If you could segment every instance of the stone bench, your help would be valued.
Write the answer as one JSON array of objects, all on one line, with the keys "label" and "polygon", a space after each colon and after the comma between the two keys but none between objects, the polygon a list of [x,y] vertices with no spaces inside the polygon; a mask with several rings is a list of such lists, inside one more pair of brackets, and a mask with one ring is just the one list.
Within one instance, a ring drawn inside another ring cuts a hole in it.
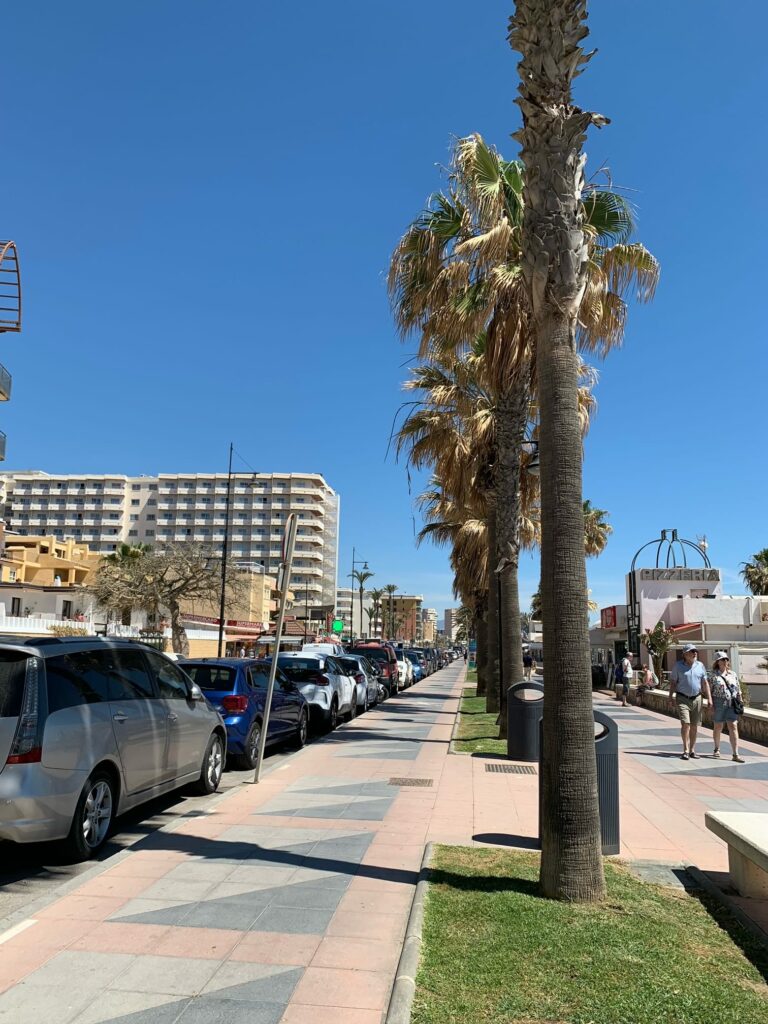
[{"label": "stone bench", "polygon": [[729,870],[733,886],[742,896],[760,899],[768,899],[768,815],[743,811],[708,811],[705,816],[706,827],[728,844]]}]

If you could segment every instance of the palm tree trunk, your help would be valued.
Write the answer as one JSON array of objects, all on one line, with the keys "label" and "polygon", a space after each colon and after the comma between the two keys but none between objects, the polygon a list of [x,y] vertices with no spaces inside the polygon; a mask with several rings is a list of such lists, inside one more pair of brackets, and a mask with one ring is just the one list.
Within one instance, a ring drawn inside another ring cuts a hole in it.
[{"label": "palm tree trunk", "polygon": [[475,622],[476,654],[477,688],[477,696],[484,696],[487,688],[487,596],[478,603]]},{"label": "palm tree trunk", "polygon": [[175,602],[172,602],[169,607],[171,618],[172,644],[174,653],[182,657],[189,657],[189,643],[186,631],[181,622],[181,613],[179,605]]},{"label": "palm tree trunk", "polygon": [[509,687],[523,679],[521,628],[518,580],[519,554],[519,523],[521,512],[520,481],[522,444],[524,440],[529,401],[528,374],[523,374],[516,385],[500,396],[497,406],[497,501],[496,505],[497,547],[496,568],[502,567],[499,577],[501,650],[500,655],[500,737],[504,738],[507,734],[506,694]]},{"label": "palm tree trunk", "polygon": [[597,901],[606,894],[601,852],[592,705],[582,493],[582,442],[577,403],[577,357],[575,339],[578,311],[586,282],[587,248],[582,226],[583,148],[587,126],[606,122],[574,106],[571,83],[588,59],[579,45],[586,35],[586,0],[518,0],[510,25],[510,44],[521,53],[519,99],[524,124],[518,133],[525,172],[525,209],[522,234],[523,272],[531,299],[535,323],[540,427],[539,441],[542,519],[542,602],[546,664],[542,763],[541,888],[545,896],[574,901]]},{"label": "palm tree trunk", "polygon": [[486,712],[491,713],[498,713],[500,708],[499,662],[500,645],[499,640],[499,621],[498,578],[495,572],[497,561],[497,541],[495,495],[488,502],[487,532],[488,554],[488,570],[489,580],[486,643]]}]

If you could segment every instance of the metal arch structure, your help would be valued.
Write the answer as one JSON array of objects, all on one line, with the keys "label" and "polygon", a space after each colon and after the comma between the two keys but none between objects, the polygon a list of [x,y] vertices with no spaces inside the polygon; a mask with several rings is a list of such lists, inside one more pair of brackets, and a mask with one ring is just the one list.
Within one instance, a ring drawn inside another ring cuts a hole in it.
[{"label": "metal arch structure", "polygon": [[639,638],[639,622],[640,612],[637,594],[636,570],[639,557],[646,549],[655,547],[655,568],[688,568],[688,553],[695,553],[701,558],[704,568],[711,568],[711,564],[705,549],[698,543],[679,537],[677,529],[662,529],[660,537],[645,544],[636,552],[631,564],[629,576],[629,597],[627,609],[627,632],[628,650],[638,654]]},{"label": "metal arch structure", "polygon": [[17,247],[13,240],[0,241],[0,332],[20,332],[22,320],[22,295],[20,269]]},{"label": "metal arch structure", "polygon": [[[711,568],[711,563],[703,547],[696,543],[679,537],[677,529],[662,529],[660,537],[645,544],[636,552],[631,564],[630,572],[635,573],[638,557],[647,548],[656,546],[655,568],[667,568],[688,567],[686,548],[696,552],[701,558],[705,568]],[[665,561],[663,567],[661,563],[662,552],[665,552]]]}]

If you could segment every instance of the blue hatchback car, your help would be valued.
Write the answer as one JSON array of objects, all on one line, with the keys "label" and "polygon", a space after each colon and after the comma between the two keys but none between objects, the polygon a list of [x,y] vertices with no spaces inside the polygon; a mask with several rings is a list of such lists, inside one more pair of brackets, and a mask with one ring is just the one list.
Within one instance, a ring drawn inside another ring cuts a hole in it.
[{"label": "blue hatchback car", "polygon": [[[221,715],[227,728],[228,752],[235,766],[241,769],[256,768],[270,666],[270,661],[241,658],[205,658],[184,660],[178,663],[200,688],[208,700]],[[308,709],[306,700],[296,685],[278,667],[274,688],[267,743],[291,741],[299,748],[306,744],[308,731]]]}]

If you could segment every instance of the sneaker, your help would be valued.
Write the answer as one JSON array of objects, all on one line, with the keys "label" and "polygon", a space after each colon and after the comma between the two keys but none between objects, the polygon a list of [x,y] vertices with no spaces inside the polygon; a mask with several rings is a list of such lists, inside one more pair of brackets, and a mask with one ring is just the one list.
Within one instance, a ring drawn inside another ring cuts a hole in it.
[{"label": "sneaker", "polygon": [[741,764],[746,763],[744,759],[738,755],[734,754],[732,758],[733,761]]},{"label": "sneaker", "polygon": [[699,756],[694,750],[690,750],[689,756],[693,759],[697,759],[700,757]]},{"label": "sneaker", "polygon": [[721,755],[719,749],[715,749],[712,756],[715,758],[719,759]]},{"label": "sneaker", "polygon": [[690,758],[688,752],[684,751],[681,756],[681,759],[686,761]]}]

